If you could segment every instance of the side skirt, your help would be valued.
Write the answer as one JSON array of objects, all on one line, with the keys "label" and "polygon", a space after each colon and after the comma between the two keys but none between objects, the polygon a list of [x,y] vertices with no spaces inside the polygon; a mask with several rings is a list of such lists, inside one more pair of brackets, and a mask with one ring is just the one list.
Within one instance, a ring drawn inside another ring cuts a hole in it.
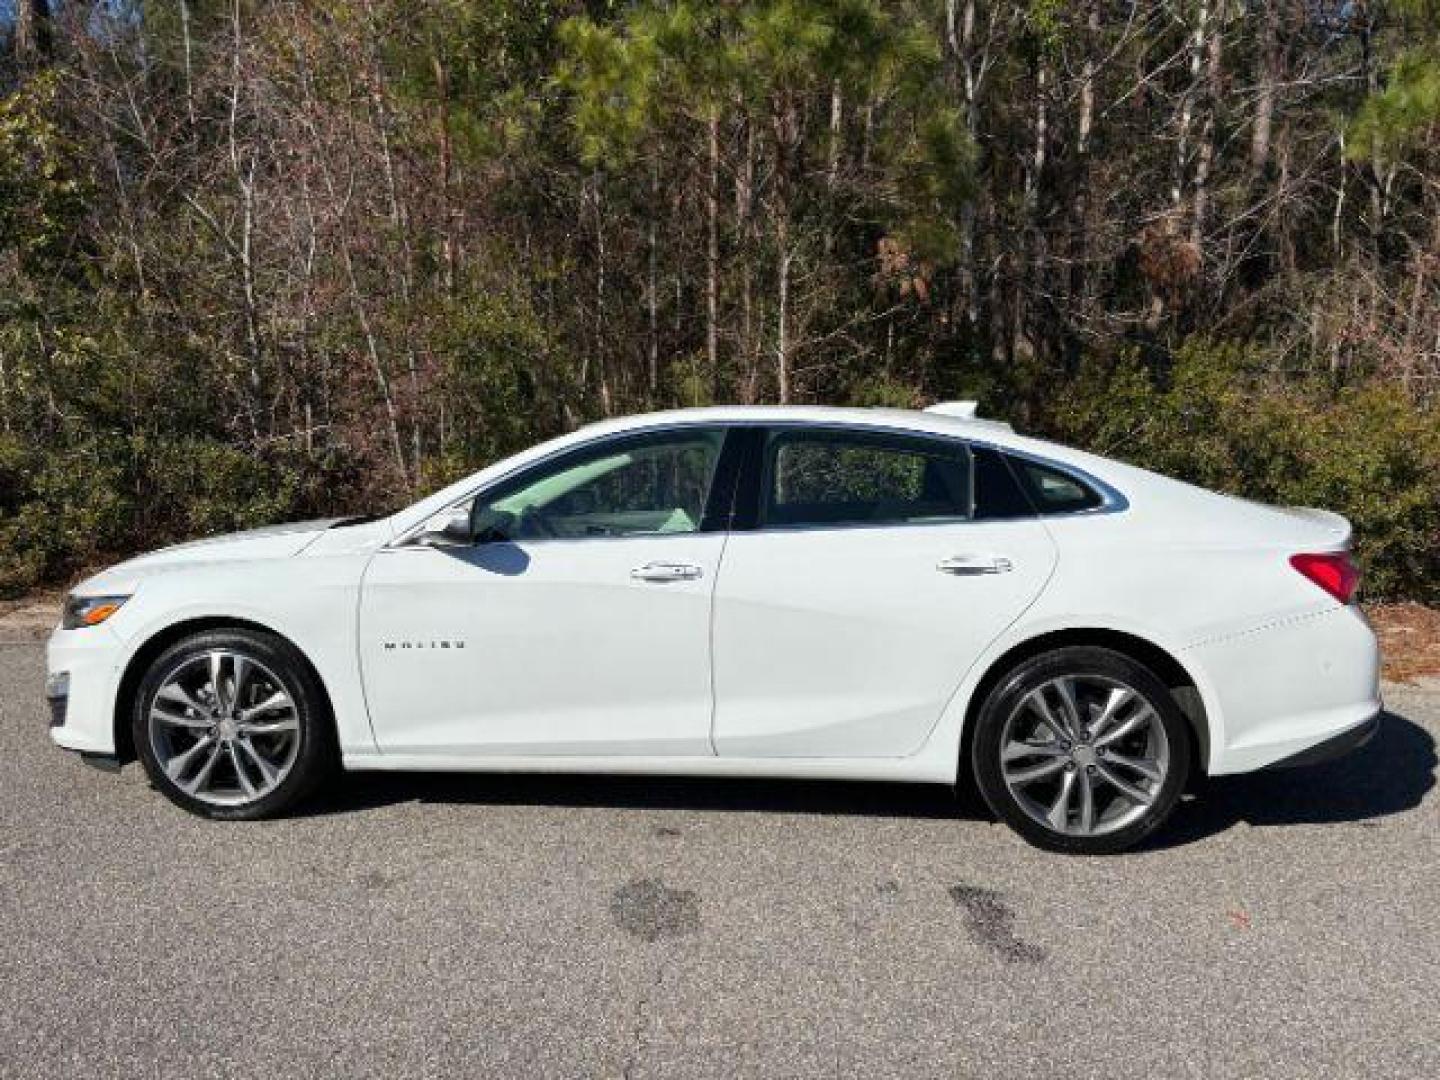
[{"label": "side skirt", "polygon": [[752,777],[852,780],[954,784],[955,766],[940,759],[931,761],[921,756],[898,759],[840,759],[677,757],[486,756],[439,753],[345,753],[342,766],[351,771],[467,772]]}]

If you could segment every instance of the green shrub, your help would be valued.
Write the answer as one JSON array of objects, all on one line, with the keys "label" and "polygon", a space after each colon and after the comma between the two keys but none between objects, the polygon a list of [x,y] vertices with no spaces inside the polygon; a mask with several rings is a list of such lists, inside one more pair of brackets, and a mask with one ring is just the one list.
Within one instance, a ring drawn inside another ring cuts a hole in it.
[{"label": "green shrub", "polygon": [[159,438],[103,434],[27,455],[13,439],[0,439],[0,596],[14,596],[130,554],[171,542],[232,531],[335,509],[341,501],[325,464],[278,458],[264,461],[212,438]]},{"label": "green shrub", "polygon": [[1088,369],[1060,397],[1047,423],[1059,438],[1184,480],[1269,503],[1320,507],[1344,514],[1355,526],[1357,551],[1366,569],[1366,592],[1370,597],[1440,600],[1440,411],[1417,404],[1398,385],[1379,383],[1336,388],[1319,379],[1289,380],[1269,372],[1256,356],[1235,348],[1192,343],[1181,350],[1164,384],[1129,360],[1109,370]]},{"label": "green shrub", "polygon": [[[1258,354],[1234,347],[1194,342],[1181,349],[1162,379],[1130,359],[1108,367],[1093,364],[1045,395],[1051,410],[1036,425],[1043,433],[1192,482],[1272,503],[1323,507],[1345,514],[1354,524],[1369,596],[1440,601],[1440,411],[1417,403],[1398,385],[1379,382],[1339,388],[1322,379],[1282,378]],[[237,448],[223,431],[209,431],[186,411],[187,395],[166,395],[135,380],[113,386],[97,376],[98,357],[128,354],[112,338],[70,342],[50,362],[73,370],[74,399],[85,398],[89,424],[61,423],[47,432],[0,434],[0,596],[12,596],[160,544],[293,518],[385,507],[357,505],[371,485],[358,456],[339,443],[313,456],[282,440],[259,457]],[[451,413],[445,445],[425,456],[421,487],[429,490],[562,427],[566,384],[555,368],[525,359],[550,347],[543,331],[524,310],[499,305],[452,312],[431,331],[449,389],[470,406]],[[914,405],[906,385],[879,377],[856,382],[849,397],[859,405]],[[138,397],[132,415],[161,417],[149,431],[126,430],[124,415],[107,413],[123,390]]]}]

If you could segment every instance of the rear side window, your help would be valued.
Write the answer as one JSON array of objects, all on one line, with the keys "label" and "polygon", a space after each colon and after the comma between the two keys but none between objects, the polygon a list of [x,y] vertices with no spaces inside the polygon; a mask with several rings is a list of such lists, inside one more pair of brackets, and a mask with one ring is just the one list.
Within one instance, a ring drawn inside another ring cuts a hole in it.
[{"label": "rear side window", "polygon": [[1066,514],[1100,507],[1104,501],[1100,493],[1079,479],[1061,470],[1027,460],[1010,457],[1010,461],[1036,509],[1041,515]]},{"label": "rear side window", "polygon": [[930,440],[837,432],[782,432],[769,437],[762,486],[762,525],[773,527],[902,524],[967,519],[971,511],[970,463],[964,447]]}]

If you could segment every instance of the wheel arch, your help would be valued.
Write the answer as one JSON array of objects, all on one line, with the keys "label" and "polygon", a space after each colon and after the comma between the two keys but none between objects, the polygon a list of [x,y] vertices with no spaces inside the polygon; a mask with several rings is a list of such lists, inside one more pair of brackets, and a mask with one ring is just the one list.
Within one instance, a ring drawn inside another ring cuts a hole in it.
[{"label": "wheel arch", "polygon": [[1105,648],[1129,657],[1150,669],[1170,690],[1187,721],[1193,744],[1192,762],[1196,776],[1207,771],[1210,751],[1211,725],[1199,684],[1187,667],[1168,650],[1136,634],[1104,627],[1061,629],[1043,633],[1014,644],[990,663],[970,694],[964,713],[958,763],[958,779],[973,785],[975,781],[971,752],[976,720],[985,701],[996,685],[1012,670],[1032,657],[1064,647],[1085,646]]},{"label": "wheel arch", "polygon": [[192,634],[215,630],[240,629],[263,633],[276,638],[289,646],[306,666],[320,690],[324,700],[327,723],[334,727],[334,708],[332,696],[322,675],[308,655],[288,636],[261,622],[237,616],[215,615],[188,618],[160,628],[135,649],[127,662],[115,695],[112,719],[115,756],[119,762],[134,761],[136,756],[132,735],[131,718],[135,697],[147,671],[155,659],[174,643]]}]

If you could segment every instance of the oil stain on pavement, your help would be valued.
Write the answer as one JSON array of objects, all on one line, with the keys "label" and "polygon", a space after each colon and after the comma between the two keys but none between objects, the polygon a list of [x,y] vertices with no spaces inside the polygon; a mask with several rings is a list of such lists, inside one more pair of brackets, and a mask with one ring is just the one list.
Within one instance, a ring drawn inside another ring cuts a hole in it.
[{"label": "oil stain on pavement", "polygon": [[616,922],[626,933],[648,942],[654,942],[666,937],[680,936],[697,932],[701,924],[699,903],[694,890],[671,889],[656,879],[640,879],[630,882],[615,891],[611,899],[610,910]]},{"label": "oil stain on pavement", "polygon": [[1044,949],[1017,936],[1014,928],[1015,912],[1006,902],[1002,893],[981,887],[959,884],[947,890],[954,901],[965,913],[970,934],[977,944],[1010,962],[1031,964],[1043,962],[1047,955]]}]

